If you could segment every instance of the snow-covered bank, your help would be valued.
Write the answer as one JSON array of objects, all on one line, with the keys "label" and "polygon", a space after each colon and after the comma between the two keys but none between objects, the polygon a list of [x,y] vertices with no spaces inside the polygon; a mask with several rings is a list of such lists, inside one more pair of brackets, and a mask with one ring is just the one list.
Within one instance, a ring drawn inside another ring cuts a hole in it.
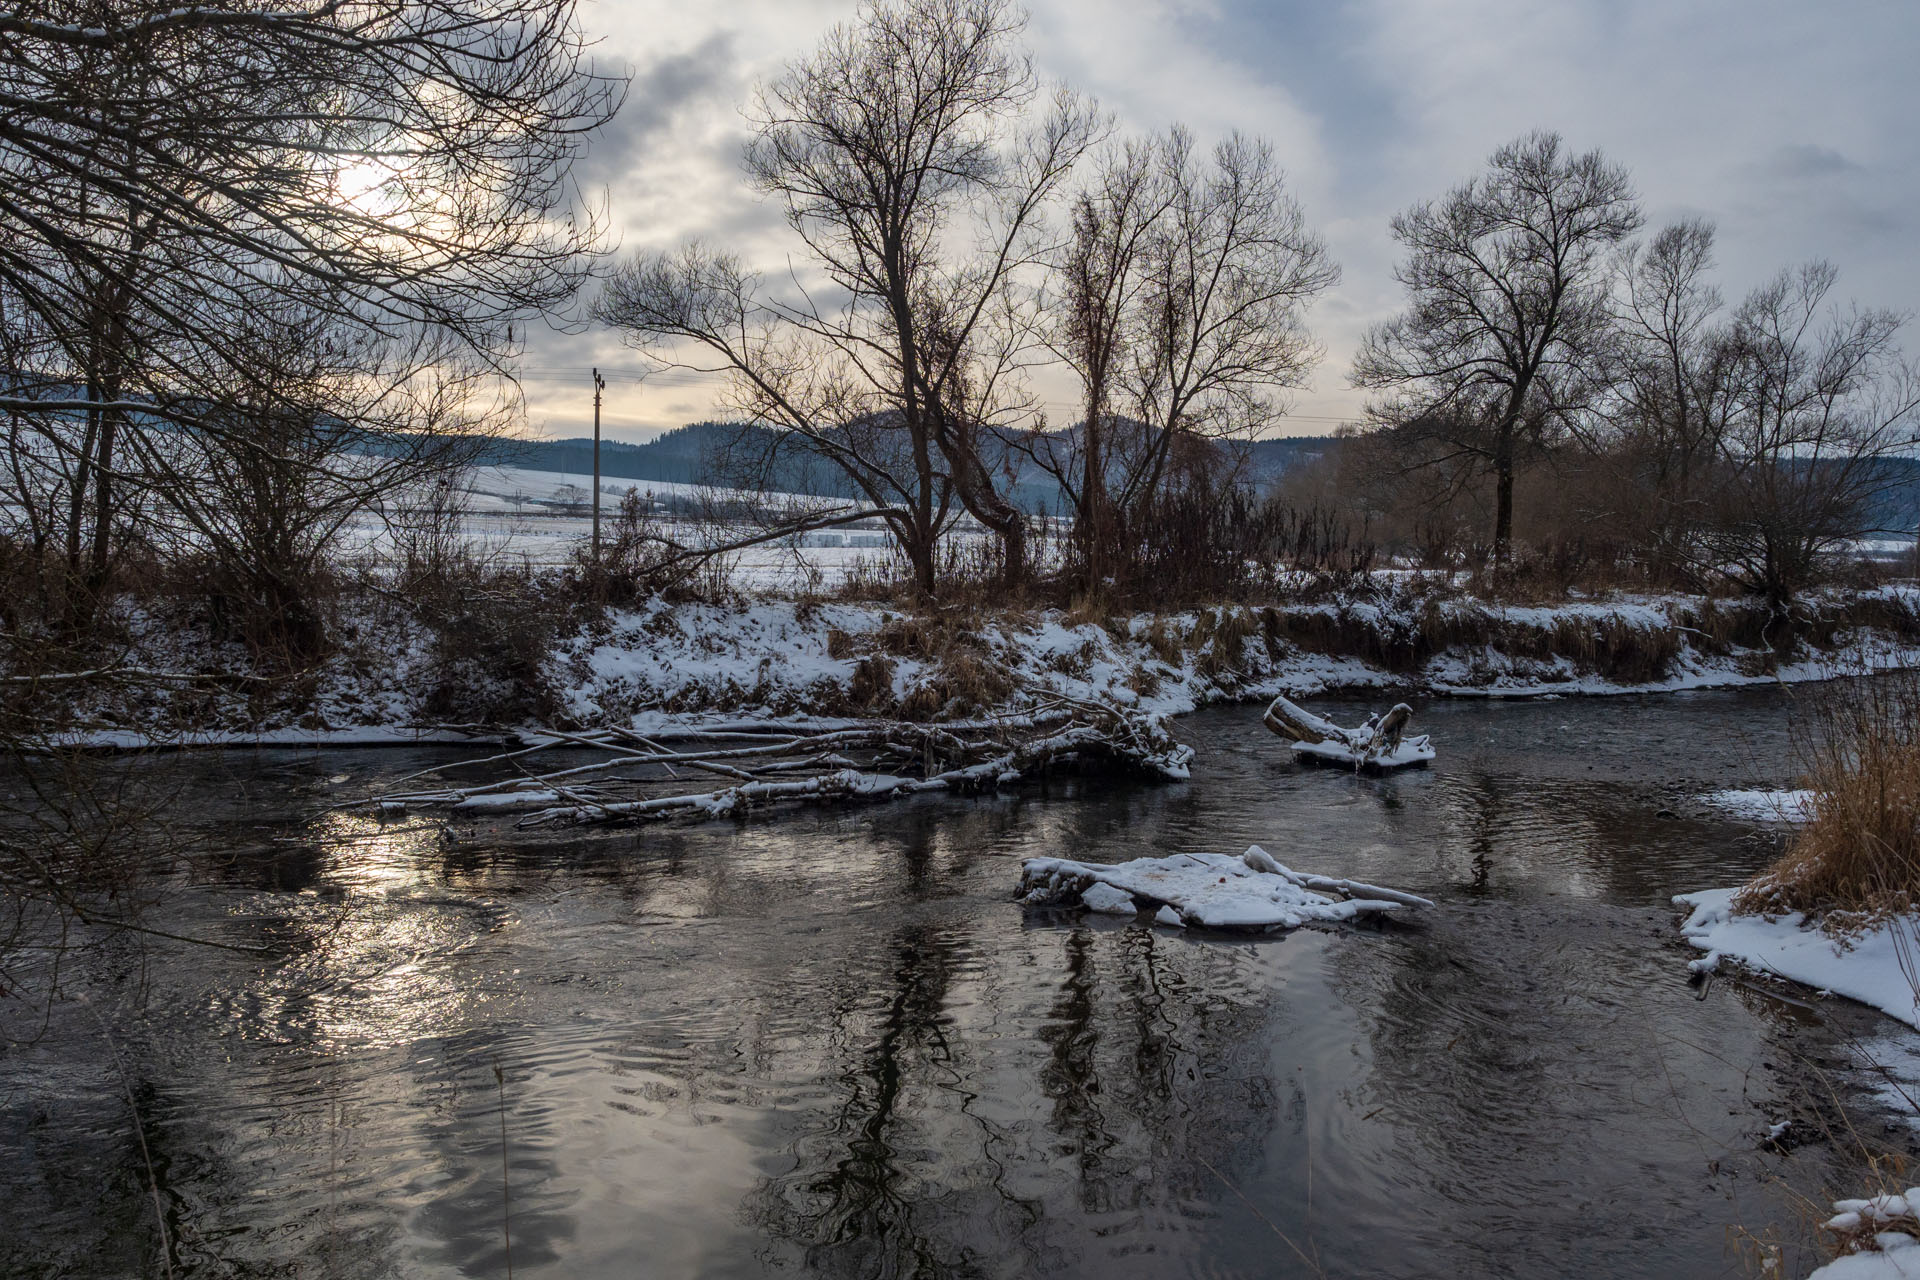
[{"label": "snow-covered bank", "polygon": [[1834,1214],[1822,1226],[1835,1235],[1846,1252],[1810,1275],[1807,1280],[1920,1280],[1920,1186],[1901,1193],[1884,1193],[1865,1198],[1835,1201]]},{"label": "snow-covered bank", "polygon": [[1711,972],[1731,960],[1749,969],[1857,1000],[1920,1029],[1920,918],[1902,915],[1843,938],[1834,937],[1798,911],[1775,916],[1735,914],[1731,904],[1739,889],[1715,889],[1676,896],[1674,902],[1690,911],[1680,928],[1685,939],[1708,954],[1690,965],[1697,972]]},{"label": "snow-covered bank", "polygon": [[[1709,640],[1692,625],[1711,605],[1678,598],[1518,610],[1467,600],[1325,603],[1205,610],[1080,622],[1056,611],[1011,613],[967,623],[939,623],[866,605],[765,602],[737,607],[656,604],[621,615],[562,644],[555,660],[568,711],[582,720],[753,708],[776,714],[831,706],[845,714],[962,715],[1039,696],[1085,697],[1175,715],[1215,702],[1310,696],[1335,690],[1404,687],[1451,695],[1522,696],[1648,692],[1830,678],[1837,674],[1920,665],[1920,645],[1881,629],[1862,627],[1841,636],[1833,649],[1777,666],[1768,652]],[[1903,592],[1873,598],[1920,618],[1920,595]]]},{"label": "snow-covered bank", "polygon": [[78,732],[102,742],[264,740],[291,733],[304,745],[433,732],[452,725],[660,728],[729,719],[851,723],[881,718],[926,722],[1020,713],[1067,698],[1166,716],[1214,703],[1387,687],[1445,694],[1506,697],[1645,692],[1794,680],[1920,665],[1920,589],[1901,585],[1810,603],[1830,621],[1818,631],[1826,645],[1783,665],[1752,641],[1752,617],[1725,603],[1675,595],[1516,608],[1386,582],[1329,593],[1304,583],[1297,601],[1092,619],[1044,609],[926,615],[870,604],[765,598],[716,603],[650,601],[634,608],[602,610],[531,594],[525,608],[464,604],[437,617],[402,600],[344,601],[330,631],[337,645],[320,666],[264,696],[243,646],[207,638],[204,619],[139,615],[128,619],[125,666],[192,673],[193,685],[168,690],[108,683],[64,692]]}]

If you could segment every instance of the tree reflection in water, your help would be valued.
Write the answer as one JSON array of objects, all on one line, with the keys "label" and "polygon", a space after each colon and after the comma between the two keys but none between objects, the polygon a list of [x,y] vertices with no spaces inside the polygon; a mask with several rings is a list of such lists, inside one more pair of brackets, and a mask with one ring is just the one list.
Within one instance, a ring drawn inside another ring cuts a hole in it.
[{"label": "tree reflection in water", "polygon": [[[795,1143],[796,1168],[784,1178],[771,1180],[748,1197],[746,1213],[771,1235],[803,1246],[807,1268],[820,1274],[871,1277],[963,1277],[984,1275],[989,1255],[965,1237],[990,1237],[982,1222],[1022,1224],[1038,1218],[1038,1206],[1009,1195],[1000,1184],[1000,1167],[990,1153],[997,1136],[972,1117],[979,1136],[962,1148],[955,1133],[936,1137],[930,1127],[963,1114],[974,1096],[966,1087],[946,1005],[954,975],[955,937],[942,930],[910,925],[891,936],[887,999],[873,1028],[863,1029],[856,999],[842,1004],[827,1040],[846,1058],[837,1078],[846,1094],[827,1122]],[[973,1154],[972,1167],[961,1163],[963,1151]]]},{"label": "tree reflection in water", "polygon": [[1271,1142],[1297,1145],[1304,1131],[1305,1099],[1296,1084],[1276,1085],[1260,1028],[1270,1015],[1274,993],[1249,971],[1249,951],[1196,948],[1137,926],[1030,931],[1031,952],[1009,961],[1023,967],[1059,961],[1061,980],[1042,1009],[1005,1008],[992,993],[977,1004],[961,985],[993,981],[993,962],[975,959],[971,939],[951,930],[908,925],[889,936],[886,973],[866,975],[887,993],[878,1008],[861,998],[862,974],[852,974],[826,1034],[839,1099],[825,1115],[815,1115],[791,1147],[792,1169],[759,1185],[746,1199],[743,1215],[775,1244],[762,1258],[772,1265],[785,1245],[798,1247],[808,1271],[837,1276],[934,1278],[1046,1273],[1083,1269],[1115,1227],[1199,1226],[1216,1215],[1239,1219],[1245,1212],[1222,1180],[1239,1181],[1269,1156]]}]

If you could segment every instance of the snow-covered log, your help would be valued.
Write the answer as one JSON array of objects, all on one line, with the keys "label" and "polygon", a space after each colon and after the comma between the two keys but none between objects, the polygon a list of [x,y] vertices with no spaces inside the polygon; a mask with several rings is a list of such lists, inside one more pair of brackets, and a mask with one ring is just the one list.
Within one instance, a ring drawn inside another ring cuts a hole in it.
[{"label": "snow-covered log", "polygon": [[1239,930],[1291,929],[1309,923],[1338,923],[1372,915],[1392,915],[1435,905],[1429,900],[1403,891],[1292,871],[1255,844],[1239,857],[1217,854],[1183,854],[1160,858],[1144,858],[1111,865],[1052,858],[1030,858],[1023,863],[1019,900],[1027,906],[1082,907],[1100,913],[1130,916],[1151,912],[1157,923]]},{"label": "snow-covered log", "polygon": [[[475,786],[393,793],[375,798],[376,805],[444,806],[464,816],[524,813],[520,827],[636,821],[682,814],[720,816],[783,801],[838,802],[878,801],[928,791],[970,793],[1014,783],[1070,761],[1092,762],[1175,780],[1186,779],[1193,749],[1173,738],[1162,718],[1102,704],[1061,701],[1000,720],[941,726],[883,722],[809,730],[773,724],[731,725],[720,731],[674,734],[681,743],[711,744],[669,749],[664,734],[650,737],[619,729],[583,734],[550,731],[536,746],[470,763],[519,766],[524,776]],[[599,760],[546,772],[529,772],[520,761],[531,752],[558,747],[595,749],[605,754]],[[678,785],[687,770],[734,779],[733,785],[695,792]]]},{"label": "snow-covered log", "polygon": [[1375,712],[1362,727],[1344,728],[1304,710],[1281,695],[1270,704],[1262,720],[1271,731],[1289,741],[1296,756],[1382,770],[1424,764],[1433,760],[1436,754],[1427,735],[1405,736],[1405,730],[1411,719],[1412,708],[1401,702],[1383,714]]}]

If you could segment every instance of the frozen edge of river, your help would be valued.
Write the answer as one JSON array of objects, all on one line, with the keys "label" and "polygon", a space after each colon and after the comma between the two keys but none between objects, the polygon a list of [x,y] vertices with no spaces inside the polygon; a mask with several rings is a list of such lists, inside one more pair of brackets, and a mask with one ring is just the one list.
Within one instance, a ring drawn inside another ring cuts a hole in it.
[{"label": "frozen edge of river", "polygon": [[1679,895],[1672,900],[1690,911],[1680,927],[1684,939],[1707,955],[1688,966],[1696,973],[1712,973],[1729,960],[1757,973],[1769,974],[1865,1004],[1920,1030],[1920,967],[1920,916],[1900,916],[1843,939],[1833,937],[1799,911],[1771,916],[1734,913],[1731,902],[1740,889],[1727,887]]}]

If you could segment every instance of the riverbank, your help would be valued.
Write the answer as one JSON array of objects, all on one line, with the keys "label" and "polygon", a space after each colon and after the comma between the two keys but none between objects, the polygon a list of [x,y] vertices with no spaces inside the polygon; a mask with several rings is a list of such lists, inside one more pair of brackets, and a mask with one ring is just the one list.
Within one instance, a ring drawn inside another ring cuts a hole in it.
[{"label": "riverbank", "polygon": [[[402,597],[339,605],[329,657],[295,674],[264,677],[244,645],[214,640],[200,619],[143,611],[122,620],[123,645],[97,678],[33,687],[44,721],[61,724],[71,739],[99,743],[264,741],[281,745],[456,740],[525,727],[649,729],[727,719],[790,720],[815,726],[886,718],[924,723],[1018,712],[1064,697],[1160,716],[1179,715],[1210,704],[1383,687],[1454,697],[1525,697],[1656,692],[1828,677],[1920,665],[1920,587],[1896,585],[1809,598],[1796,650],[1786,660],[1762,642],[1765,616],[1755,604],[1688,596],[1627,596],[1521,607],[1393,580],[1338,591],[1309,589],[1285,603],[1098,618],[1052,610],[912,612],[874,604],[770,598],[562,610],[533,597],[422,607]],[[115,679],[115,672],[165,673],[169,679]]]}]

